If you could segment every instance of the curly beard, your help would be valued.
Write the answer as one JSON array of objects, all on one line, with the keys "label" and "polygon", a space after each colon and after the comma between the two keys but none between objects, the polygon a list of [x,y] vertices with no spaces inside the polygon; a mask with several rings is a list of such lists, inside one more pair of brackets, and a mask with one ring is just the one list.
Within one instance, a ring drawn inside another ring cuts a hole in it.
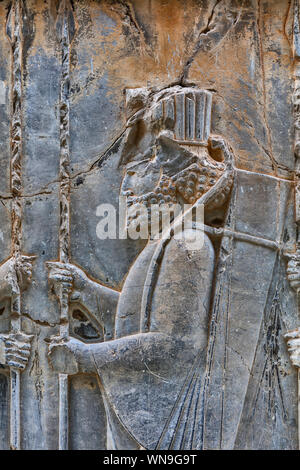
[{"label": "curly beard", "polygon": [[[172,211],[172,205],[176,213],[176,207],[186,204],[194,205],[198,200],[214,186],[224,173],[224,166],[221,164],[215,164],[208,162],[206,158],[204,163],[200,161],[191,165],[173,176],[163,174],[157,186],[152,191],[140,196],[131,195],[126,199],[127,209],[127,227],[131,226],[135,228],[140,226],[140,229],[147,226],[148,230],[151,225],[151,216],[156,215],[157,212]],[[225,203],[231,188],[231,184],[229,181],[229,185],[218,194],[209,204],[209,209],[214,209],[220,207]]]}]

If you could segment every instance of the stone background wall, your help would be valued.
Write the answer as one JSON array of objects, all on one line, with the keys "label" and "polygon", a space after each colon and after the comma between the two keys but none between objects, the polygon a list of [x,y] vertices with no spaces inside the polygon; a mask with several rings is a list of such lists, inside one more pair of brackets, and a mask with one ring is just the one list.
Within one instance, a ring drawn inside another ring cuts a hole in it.
[{"label": "stone background wall", "polygon": [[[144,87],[160,89],[176,85],[194,85],[213,92],[212,131],[227,138],[234,150],[238,172],[235,212],[236,230],[272,240],[284,240],[288,249],[293,250],[295,241],[292,184],[294,173],[292,92],[293,87],[291,41],[292,2],[288,0],[130,0],[73,0],[77,29],[71,53],[70,133],[71,175],[71,260],[108,286],[121,290],[128,271],[144,244],[126,240],[99,240],[96,236],[96,208],[100,203],[117,203],[123,168],[119,165],[117,147],[126,125],[124,89]],[[221,326],[215,337],[226,337],[226,346],[220,341],[215,368],[212,373],[207,418],[206,448],[270,448],[295,449],[297,445],[297,378],[289,362],[283,334],[297,325],[295,298],[286,281],[285,261],[281,254],[252,245],[234,242],[232,284],[227,284],[231,304],[226,336]],[[59,218],[59,116],[60,50],[55,31],[56,1],[27,0],[26,34],[24,39],[23,154],[23,252],[37,255],[31,287],[22,295],[24,331],[34,335],[32,356],[22,376],[22,449],[56,449],[58,440],[58,376],[48,367],[46,338],[58,332],[59,314],[57,302],[49,296],[45,262],[57,259]],[[7,259],[11,251],[10,216],[10,109],[9,98],[11,53],[5,30],[9,0],[0,1],[0,52],[0,261]],[[70,449],[104,449],[106,440],[105,414],[96,376],[79,375],[71,379],[70,404]],[[9,448],[8,370],[3,369],[0,378],[0,449]],[[219,368],[224,357],[227,361],[226,394],[220,398]],[[4,333],[10,330],[8,305],[0,316],[0,331]],[[259,282],[251,282],[253,268],[264,272]],[[223,406],[222,418],[213,412]]]}]

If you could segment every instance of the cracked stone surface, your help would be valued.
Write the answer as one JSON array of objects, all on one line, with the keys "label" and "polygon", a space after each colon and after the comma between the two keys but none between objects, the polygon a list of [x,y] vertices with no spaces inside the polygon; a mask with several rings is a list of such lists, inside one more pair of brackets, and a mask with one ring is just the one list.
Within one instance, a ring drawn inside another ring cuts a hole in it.
[{"label": "cracked stone surface", "polygon": [[[84,0],[4,0],[0,2],[0,430],[0,449],[186,449],[298,449],[297,370],[290,360],[284,335],[299,326],[296,283],[300,273],[296,188],[300,174],[297,159],[298,81],[299,57],[295,51],[297,0]],[[130,208],[142,201],[147,210],[154,203],[204,204],[205,224],[204,247],[194,251],[170,232],[169,240],[98,239],[98,205],[112,203],[119,218],[119,196],[127,193]],[[68,404],[67,428],[59,427],[59,404],[65,399]],[[20,407],[12,399],[14,374],[20,375]],[[62,374],[68,374],[67,393],[61,382]]]}]

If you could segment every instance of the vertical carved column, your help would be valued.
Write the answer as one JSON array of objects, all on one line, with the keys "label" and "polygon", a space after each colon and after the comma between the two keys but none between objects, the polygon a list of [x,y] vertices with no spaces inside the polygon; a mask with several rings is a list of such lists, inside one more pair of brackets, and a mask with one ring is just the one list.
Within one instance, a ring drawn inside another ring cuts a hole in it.
[{"label": "vertical carved column", "polygon": [[[12,59],[11,62],[11,121],[10,144],[11,159],[10,176],[10,180],[12,199],[11,218],[12,216],[12,255],[20,262],[22,234],[22,210],[21,193],[22,189],[21,174],[22,148],[22,100],[23,96],[22,89],[22,20],[23,15],[22,0],[13,0],[7,20],[6,32],[11,44]],[[11,387],[10,410],[10,443],[11,449],[20,449],[21,444],[20,439],[20,370],[11,368]],[[12,332],[17,333],[21,331],[21,293],[15,296],[11,307],[12,311],[11,324]]]},{"label": "vertical carved column", "polygon": [[[59,106],[60,126],[60,215],[59,238],[59,260],[63,263],[68,263],[70,260],[70,235],[69,231],[70,225],[70,175],[69,171],[70,161],[69,136],[69,100],[70,78],[70,50],[75,31],[75,25],[72,7],[69,0],[61,0],[58,13],[57,24],[57,30],[58,36],[61,46],[61,56],[62,60],[61,69],[60,100]],[[59,450],[68,450],[68,376],[65,374],[60,374],[59,379]],[[61,337],[69,337],[68,295],[61,289],[60,296],[60,314],[61,320],[60,333]]]}]

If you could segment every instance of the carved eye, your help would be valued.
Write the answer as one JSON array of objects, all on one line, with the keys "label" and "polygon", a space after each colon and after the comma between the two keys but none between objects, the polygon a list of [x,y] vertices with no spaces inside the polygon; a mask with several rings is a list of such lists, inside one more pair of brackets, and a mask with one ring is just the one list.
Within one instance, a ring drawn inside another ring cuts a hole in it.
[{"label": "carved eye", "polygon": [[132,176],[136,174],[135,173],[133,170],[127,170],[127,174],[128,176]]}]

